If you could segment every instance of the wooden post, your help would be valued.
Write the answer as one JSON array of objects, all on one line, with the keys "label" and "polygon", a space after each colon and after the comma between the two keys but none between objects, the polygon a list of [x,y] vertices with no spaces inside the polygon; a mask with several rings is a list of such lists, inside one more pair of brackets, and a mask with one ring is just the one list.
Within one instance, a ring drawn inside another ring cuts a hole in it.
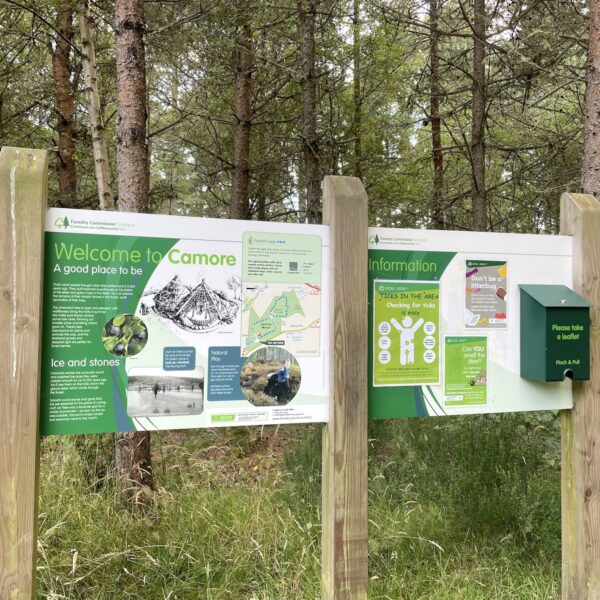
[{"label": "wooden post", "polygon": [[0,364],[0,530],[0,598],[8,600],[23,600],[33,598],[35,591],[39,435],[38,426],[40,372],[43,246],[47,188],[47,151],[3,147],[0,153],[0,335],[1,341]]},{"label": "wooden post", "polygon": [[331,299],[330,304],[330,392],[331,398],[329,422],[323,430],[322,535],[322,599],[327,600],[366,600],[368,582],[367,559],[368,530],[367,495],[367,306],[367,266],[368,210],[366,193],[358,178],[327,176],[324,180],[324,223],[330,226],[331,251],[330,268]]},{"label": "wooden post", "polygon": [[592,303],[590,342],[591,350],[590,381],[573,382],[574,409],[561,412],[562,446],[562,600],[600,600],[600,203],[591,195],[565,193],[561,198],[561,234],[573,235],[573,289]]}]

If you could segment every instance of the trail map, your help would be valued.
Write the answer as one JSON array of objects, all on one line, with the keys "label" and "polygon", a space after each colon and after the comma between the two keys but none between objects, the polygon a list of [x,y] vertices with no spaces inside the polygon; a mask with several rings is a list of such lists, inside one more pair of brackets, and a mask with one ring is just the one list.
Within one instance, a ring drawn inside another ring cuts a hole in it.
[{"label": "trail map", "polygon": [[295,356],[318,356],[320,352],[320,314],[321,292],[319,285],[290,283],[244,283],[242,293],[242,337],[241,341],[242,355],[247,355],[262,345],[282,345]]}]

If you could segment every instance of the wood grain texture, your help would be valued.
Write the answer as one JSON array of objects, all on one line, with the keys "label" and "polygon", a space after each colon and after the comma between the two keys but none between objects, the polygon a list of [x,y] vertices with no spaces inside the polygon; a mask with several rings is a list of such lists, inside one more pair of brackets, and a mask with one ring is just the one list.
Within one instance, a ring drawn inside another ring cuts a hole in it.
[{"label": "wood grain texture", "polygon": [[600,600],[600,442],[600,360],[600,202],[590,195],[582,194],[563,194],[561,201],[561,234],[573,235],[573,289],[592,303],[590,342],[591,350],[590,381],[573,382],[574,409],[561,413],[562,448],[562,600]]},{"label": "wood grain texture", "polygon": [[358,178],[329,176],[324,178],[324,223],[330,226],[331,251],[330,282],[331,289],[330,318],[331,327],[329,344],[331,401],[329,423],[323,428],[322,539],[322,599],[327,600],[362,600],[367,598],[368,573],[367,566],[368,526],[367,499],[367,309],[367,263],[368,213],[367,196]]},{"label": "wood grain texture", "polygon": [[2,351],[0,355],[0,384],[2,391],[0,398],[0,599],[5,600],[21,600],[33,598],[35,590],[35,570],[37,497],[39,445],[38,426],[40,370],[43,246],[47,185],[47,156],[45,151],[3,147],[0,153],[0,339]]}]

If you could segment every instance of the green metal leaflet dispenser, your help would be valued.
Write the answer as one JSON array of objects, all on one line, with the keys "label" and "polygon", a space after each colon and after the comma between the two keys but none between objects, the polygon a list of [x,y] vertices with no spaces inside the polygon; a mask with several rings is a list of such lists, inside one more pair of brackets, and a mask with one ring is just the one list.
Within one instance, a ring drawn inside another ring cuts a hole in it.
[{"label": "green metal leaflet dispenser", "polygon": [[538,381],[561,381],[568,377],[574,380],[588,380],[590,369],[590,329],[589,302],[564,285],[520,285],[520,352],[521,378]]}]

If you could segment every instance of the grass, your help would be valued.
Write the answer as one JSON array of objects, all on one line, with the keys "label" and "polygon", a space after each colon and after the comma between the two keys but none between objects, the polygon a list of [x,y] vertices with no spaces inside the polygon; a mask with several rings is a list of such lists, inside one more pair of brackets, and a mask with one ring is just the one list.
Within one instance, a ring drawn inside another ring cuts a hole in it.
[{"label": "grass", "polygon": [[249,402],[255,406],[278,406],[278,403],[276,397],[269,396],[262,391],[256,391],[249,387],[244,387],[243,392],[245,397]]},{"label": "grass", "polygon": [[[320,447],[316,426],[290,427],[160,434],[153,438],[155,471],[159,488],[150,506],[143,513],[132,511],[120,498],[110,477],[110,436],[48,438],[43,444],[38,553],[38,598],[115,599],[299,600],[320,598]],[[560,529],[556,422],[550,417],[516,416],[377,423],[370,431],[369,502],[369,599],[559,599],[560,563]]]}]

